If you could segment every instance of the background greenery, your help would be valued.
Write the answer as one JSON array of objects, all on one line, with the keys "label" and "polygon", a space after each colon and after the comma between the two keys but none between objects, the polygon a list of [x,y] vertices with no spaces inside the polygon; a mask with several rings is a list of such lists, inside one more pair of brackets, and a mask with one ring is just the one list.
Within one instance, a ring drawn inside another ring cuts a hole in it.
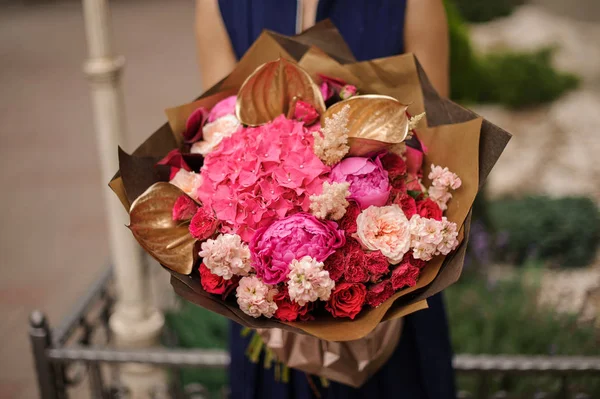
[{"label": "background greenery", "polygon": [[[551,64],[554,48],[545,48],[532,52],[498,51],[483,55],[476,53],[472,46],[467,25],[454,1],[445,1],[448,18],[450,46],[451,50],[450,59],[451,99],[464,104],[483,103],[497,103],[513,108],[518,108],[551,102],[569,90],[576,88],[580,80],[574,75],[557,71]],[[485,7],[491,6],[497,2],[485,1]],[[483,4],[483,0],[474,0],[474,4],[478,3]],[[458,3],[467,3],[471,0],[462,0]]]}]

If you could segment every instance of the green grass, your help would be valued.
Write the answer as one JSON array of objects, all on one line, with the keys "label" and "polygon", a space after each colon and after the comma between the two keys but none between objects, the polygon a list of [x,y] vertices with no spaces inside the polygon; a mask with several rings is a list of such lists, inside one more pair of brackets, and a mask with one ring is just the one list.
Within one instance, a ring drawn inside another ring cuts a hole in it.
[{"label": "green grass", "polygon": [[[598,333],[592,325],[583,325],[577,322],[577,315],[565,314],[558,314],[551,310],[537,308],[535,302],[538,287],[530,282],[535,281],[538,271],[531,268],[525,268],[513,279],[492,284],[473,274],[463,276],[459,282],[446,290],[447,305],[451,327],[452,340],[455,353],[482,354],[566,355],[600,355],[600,341]],[[540,387],[556,392],[559,388],[559,381],[555,376],[539,377],[535,379],[516,377],[506,377],[504,384],[521,397],[530,397]],[[588,391],[594,397],[600,397],[600,381],[584,377],[572,379],[571,389]],[[467,376],[461,377],[458,382],[460,389],[475,390],[475,381]],[[498,389],[500,381],[494,380],[494,387]],[[526,275],[528,284],[522,283]]]}]

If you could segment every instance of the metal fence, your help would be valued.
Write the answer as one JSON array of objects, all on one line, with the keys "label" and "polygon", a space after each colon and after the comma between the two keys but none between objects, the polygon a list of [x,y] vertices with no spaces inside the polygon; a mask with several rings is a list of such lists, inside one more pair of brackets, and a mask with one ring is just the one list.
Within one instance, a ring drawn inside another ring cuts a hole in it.
[{"label": "metal fence", "polygon": [[[30,319],[30,337],[40,395],[44,399],[66,399],[73,388],[88,383],[91,397],[95,399],[128,398],[128,393],[119,381],[119,365],[126,363],[141,363],[163,367],[171,370],[171,384],[167,391],[159,387],[147,394],[149,398],[169,398],[186,399],[207,398],[208,394],[201,386],[195,385],[185,387],[181,385],[180,371],[184,368],[226,368],[229,363],[229,354],[221,350],[197,350],[170,348],[158,348],[150,350],[128,350],[109,348],[110,332],[107,323],[114,303],[110,282],[113,274],[109,268],[94,284],[73,310],[57,328],[51,329],[44,315],[37,310],[32,313]],[[572,388],[574,379],[590,377],[597,379],[600,385],[600,357],[518,356],[459,355],[454,358],[454,366],[461,381],[470,377],[473,389],[458,391],[458,398],[489,399],[514,398],[551,399],[592,399],[591,395]],[[515,380],[541,378],[546,382],[546,386],[539,386],[534,393],[523,394],[510,392]],[[167,333],[166,341],[175,344],[171,336]],[[219,396],[227,397],[226,387]]]}]

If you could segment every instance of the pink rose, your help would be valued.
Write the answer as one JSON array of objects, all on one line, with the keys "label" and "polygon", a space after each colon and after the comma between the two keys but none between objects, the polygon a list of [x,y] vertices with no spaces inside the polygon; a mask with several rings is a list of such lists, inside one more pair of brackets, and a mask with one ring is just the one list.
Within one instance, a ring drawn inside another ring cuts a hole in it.
[{"label": "pink rose", "polygon": [[212,212],[201,206],[191,220],[189,227],[189,231],[194,238],[201,241],[207,239],[215,233],[219,223]]},{"label": "pink rose", "polygon": [[351,157],[343,160],[333,168],[330,175],[332,180],[338,182],[350,182],[350,189],[349,187],[350,194],[349,199],[355,199],[363,210],[371,206],[381,206],[385,205],[388,199],[391,187],[389,183],[388,174],[382,167],[381,161],[378,156],[373,160],[361,157]]},{"label": "pink rose", "polygon": [[268,284],[275,284],[285,281],[290,269],[290,264],[292,260],[308,256],[321,263],[338,248],[342,247],[345,243],[344,231],[340,230],[335,222],[329,221],[320,221],[310,214],[298,213],[274,222],[269,226],[257,230],[250,243],[250,248],[253,265],[262,281]]},{"label": "pink rose", "polygon": [[346,85],[341,88],[341,89],[339,93],[340,99],[345,100],[357,94],[357,90],[356,86],[352,85]]},{"label": "pink rose", "polygon": [[224,116],[229,115],[235,115],[236,102],[237,98],[235,95],[226,98],[217,103],[211,110],[208,116],[208,123],[213,122],[218,119]]},{"label": "pink rose", "polygon": [[338,79],[319,74],[322,81],[320,88],[321,93],[325,102],[332,97],[339,94],[340,90],[346,85],[346,82],[340,79]]},{"label": "pink rose", "polygon": [[296,102],[294,110],[294,115],[293,119],[303,122],[307,126],[312,124],[319,118],[319,114],[314,107],[310,104],[306,102],[300,100]]},{"label": "pink rose", "polygon": [[422,168],[424,157],[424,155],[427,151],[427,149],[422,141],[420,141],[416,134],[412,138],[417,141],[419,148],[414,148],[410,146],[406,145],[406,151],[405,155],[406,159],[407,170],[409,174],[413,175],[422,176]]},{"label": "pink rose", "polygon": [[374,251],[380,250],[383,255],[388,259],[391,264],[396,264],[400,262],[405,254],[410,249],[411,235],[410,224],[403,211],[398,205],[394,204],[389,206],[379,207],[372,206],[363,211],[357,218],[357,236],[362,245],[369,250]]},{"label": "pink rose", "polygon": [[184,221],[192,219],[198,209],[198,205],[187,195],[182,195],[177,198],[172,210],[172,220],[177,221]]}]

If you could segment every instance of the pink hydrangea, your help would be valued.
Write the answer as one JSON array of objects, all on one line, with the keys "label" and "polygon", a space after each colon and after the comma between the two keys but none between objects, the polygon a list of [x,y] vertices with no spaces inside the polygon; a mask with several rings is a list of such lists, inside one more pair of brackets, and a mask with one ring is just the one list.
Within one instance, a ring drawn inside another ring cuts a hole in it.
[{"label": "pink hydrangea", "polygon": [[379,250],[388,259],[391,264],[396,264],[400,262],[406,253],[410,249],[411,237],[409,222],[400,206],[394,204],[389,206],[379,207],[372,206],[361,212],[357,219],[357,236],[362,245],[367,249],[373,251]]},{"label": "pink hydrangea", "polygon": [[268,284],[275,284],[285,281],[289,273],[291,262],[295,259],[300,259],[305,256],[309,256],[319,262],[323,262],[330,255],[345,244],[345,236],[343,231],[338,229],[338,225],[331,221],[320,221],[312,215],[304,213],[298,213],[274,222],[269,226],[258,230],[250,243],[253,265],[259,277]]},{"label": "pink hydrangea", "polygon": [[218,217],[223,223],[222,231],[236,233],[247,243],[258,229],[269,225],[274,221],[296,212],[309,210],[311,195],[320,193],[329,169],[313,152],[313,136],[300,122],[289,120],[281,116],[267,124],[253,128],[243,128],[221,142],[215,149],[206,156],[201,173],[203,182],[196,194],[204,205],[212,207]]},{"label": "pink hydrangea", "polygon": [[372,159],[360,157],[351,157],[343,160],[334,167],[331,172],[331,179],[336,182],[350,182],[350,194],[349,198],[358,202],[362,209],[366,209],[370,206],[381,206],[385,205],[389,197],[391,187],[389,182],[388,173],[383,167],[379,157]]},{"label": "pink hydrangea", "polygon": [[263,316],[270,318],[274,315],[277,310],[277,305],[274,300],[274,296],[278,294],[278,289],[264,283],[254,275],[240,278],[239,284],[236,290],[237,303],[242,311],[250,316],[257,318]]},{"label": "pink hydrangea", "polygon": [[324,270],[324,264],[308,256],[298,259],[294,259],[290,264],[290,270],[287,283],[290,299],[303,306],[309,302],[313,302],[317,300],[328,301],[335,283],[330,277],[328,271]]},{"label": "pink hydrangea", "polygon": [[203,258],[204,265],[214,274],[222,277],[227,280],[231,279],[234,275],[246,276],[251,270],[250,253],[247,245],[243,243],[238,235],[230,234],[222,234],[213,239],[209,239],[201,244],[201,250],[198,255]]}]

